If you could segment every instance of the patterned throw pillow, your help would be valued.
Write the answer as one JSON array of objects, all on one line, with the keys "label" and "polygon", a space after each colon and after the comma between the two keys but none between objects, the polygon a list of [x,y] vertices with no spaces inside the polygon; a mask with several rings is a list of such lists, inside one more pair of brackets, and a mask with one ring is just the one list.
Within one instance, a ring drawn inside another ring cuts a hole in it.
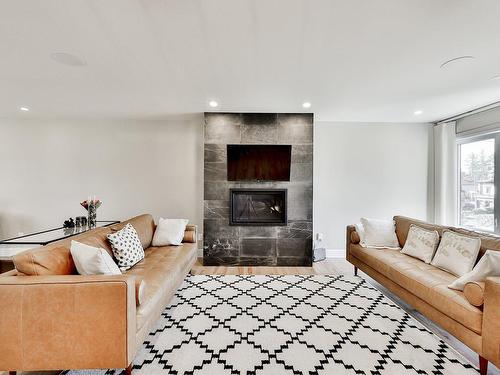
[{"label": "patterned throw pillow", "polygon": [[471,271],[477,258],[481,244],[480,238],[471,237],[463,235],[450,231],[444,231],[439,246],[431,263],[432,265],[447,271],[457,276],[461,276]]},{"label": "patterned throw pillow", "polygon": [[119,267],[122,271],[127,270],[144,258],[144,251],[137,233],[133,226],[129,222],[126,226],[116,233],[108,234],[107,237],[111,245],[113,253],[117,261]]},{"label": "patterned throw pillow", "polygon": [[422,228],[411,223],[408,234],[407,239],[401,253],[420,259],[426,263],[430,263],[438,245],[439,241],[439,233],[435,230],[430,230]]}]

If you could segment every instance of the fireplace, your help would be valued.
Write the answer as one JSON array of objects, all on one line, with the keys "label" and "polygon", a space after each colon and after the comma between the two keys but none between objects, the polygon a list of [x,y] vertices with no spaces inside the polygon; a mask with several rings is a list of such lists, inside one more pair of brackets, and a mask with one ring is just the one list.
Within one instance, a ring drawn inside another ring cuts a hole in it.
[{"label": "fireplace", "polygon": [[230,225],[237,226],[237,225],[248,226],[287,226],[287,189],[230,189]]}]

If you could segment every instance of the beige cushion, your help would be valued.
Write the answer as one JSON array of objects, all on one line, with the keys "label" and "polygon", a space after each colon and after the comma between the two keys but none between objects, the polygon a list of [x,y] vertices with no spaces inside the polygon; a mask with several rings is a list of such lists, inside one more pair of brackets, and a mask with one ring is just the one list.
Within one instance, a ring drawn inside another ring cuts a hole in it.
[{"label": "beige cushion", "polygon": [[399,243],[395,231],[395,225],[393,220],[381,220],[377,219],[361,218],[360,220],[362,228],[357,228],[361,240],[360,242],[362,246],[370,247],[389,248],[399,248]]},{"label": "beige cushion", "polygon": [[452,231],[444,230],[441,241],[434,257],[431,263],[432,265],[447,271],[457,276],[461,276],[471,271],[477,259],[481,244],[480,238],[463,235]]},{"label": "beige cushion", "polygon": [[439,243],[439,233],[435,230],[430,230],[411,224],[409,230],[408,236],[402,251],[403,254],[409,255],[419,259],[426,263],[430,263]]},{"label": "beige cushion", "polygon": [[182,242],[188,220],[186,219],[169,219],[159,218],[158,224],[154,233],[152,242],[152,246],[159,246],[180,245]]},{"label": "beige cushion", "polygon": [[474,282],[469,282],[465,284],[464,290],[464,294],[467,300],[473,305],[479,307],[483,306],[484,300],[484,296],[485,282],[472,281]]},{"label": "beige cushion", "polygon": [[450,288],[459,290],[463,290],[466,283],[474,281],[484,281],[487,277],[492,276],[500,276],[500,252],[496,251],[487,250],[483,256],[470,272],[467,273],[462,276],[449,285]]},{"label": "beige cushion", "polygon": [[71,241],[71,246],[70,251],[78,273],[81,275],[122,275],[118,267],[106,250],[88,245],[75,241]]}]

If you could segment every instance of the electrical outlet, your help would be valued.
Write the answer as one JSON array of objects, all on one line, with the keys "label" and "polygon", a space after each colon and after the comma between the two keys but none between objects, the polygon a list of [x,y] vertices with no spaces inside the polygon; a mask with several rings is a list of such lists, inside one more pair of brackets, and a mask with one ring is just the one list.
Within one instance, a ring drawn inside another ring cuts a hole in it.
[{"label": "electrical outlet", "polygon": [[323,233],[318,233],[320,232],[316,233],[316,240],[318,241],[322,241],[323,239]]}]

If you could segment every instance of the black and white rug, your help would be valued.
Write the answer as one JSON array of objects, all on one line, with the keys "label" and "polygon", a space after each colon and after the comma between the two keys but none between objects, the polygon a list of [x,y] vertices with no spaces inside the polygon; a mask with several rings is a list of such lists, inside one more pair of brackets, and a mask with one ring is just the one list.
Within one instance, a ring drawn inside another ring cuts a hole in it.
[{"label": "black and white rug", "polygon": [[[187,278],[147,339],[134,362],[134,374],[271,374],[381,374],[478,374],[477,370],[457,353],[372,286],[357,276],[204,276],[198,275]],[[122,370],[97,371],[71,371],[67,374],[119,374]]]}]

